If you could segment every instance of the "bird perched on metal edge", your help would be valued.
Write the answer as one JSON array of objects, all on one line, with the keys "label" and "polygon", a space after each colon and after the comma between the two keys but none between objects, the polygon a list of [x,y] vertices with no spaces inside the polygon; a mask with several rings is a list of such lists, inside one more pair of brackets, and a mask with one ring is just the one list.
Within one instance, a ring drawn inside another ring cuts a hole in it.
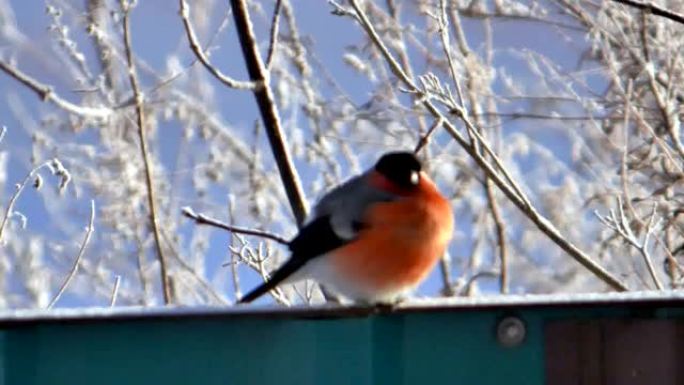
[{"label": "bird perched on metal edge", "polygon": [[277,269],[267,281],[240,299],[240,303],[251,302],[282,283],[292,283],[305,279],[313,279],[346,298],[360,302],[374,304],[391,304],[399,300],[425,279],[444,252],[452,236],[454,224],[452,209],[448,200],[440,194],[436,186],[422,169],[421,163],[412,152],[391,152],[383,155],[373,168],[335,188],[321,199],[314,209],[311,217],[289,243],[291,258]]}]

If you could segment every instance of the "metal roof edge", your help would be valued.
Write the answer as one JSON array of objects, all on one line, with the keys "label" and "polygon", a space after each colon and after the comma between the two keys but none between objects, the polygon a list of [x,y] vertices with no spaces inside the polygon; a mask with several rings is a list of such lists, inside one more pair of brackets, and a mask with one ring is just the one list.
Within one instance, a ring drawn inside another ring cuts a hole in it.
[{"label": "metal roof edge", "polygon": [[387,314],[471,311],[491,309],[509,309],[599,306],[613,306],[684,307],[684,290],[676,291],[655,291],[566,294],[487,295],[472,297],[428,298],[412,298],[395,306],[328,305],[283,307],[273,306],[240,306],[218,307],[190,306],[151,307],[77,308],[0,310],[0,326],[11,324],[66,322],[87,322],[146,319],[219,318],[293,318],[306,319],[352,317],[363,317],[381,314]]}]

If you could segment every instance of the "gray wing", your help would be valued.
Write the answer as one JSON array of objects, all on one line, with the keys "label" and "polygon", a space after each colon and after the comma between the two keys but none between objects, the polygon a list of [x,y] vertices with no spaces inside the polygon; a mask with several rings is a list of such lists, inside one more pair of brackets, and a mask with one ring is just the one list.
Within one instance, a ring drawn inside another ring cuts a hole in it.
[{"label": "gray wing", "polygon": [[333,230],[340,238],[348,240],[354,238],[359,229],[364,227],[363,216],[368,206],[374,203],[384,201],[391,201],[397,197],[390,193],[376,189],[367,183],[368,173],[363,174],[353,178],[332,190],[321,199],[314,208],[312,220],[326,216],[330,218],[331,226]]},{"label": "gray wing", "polygon": [[363,218],[365,211],[370,204],[381,201],[389,201],[395,198],[394,195],[372,188],[365,179],[369,176],[365,174],[354,178],[334,189],[323,197],[314,208],[312,217],[299,232],[296,237],[289,242],[289,247],[292,253],[291,257],[286,263],[273,273],[271,278],[240,299],[241,303],[250,302],[274,288],[297,272],[311,260],[342,246],[354,238],[360,229],[364,227]]}]

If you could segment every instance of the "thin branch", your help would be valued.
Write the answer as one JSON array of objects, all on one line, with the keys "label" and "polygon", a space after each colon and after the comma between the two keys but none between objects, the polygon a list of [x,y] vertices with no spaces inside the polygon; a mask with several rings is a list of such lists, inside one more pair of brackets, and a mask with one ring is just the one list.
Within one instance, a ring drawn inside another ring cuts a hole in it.
[{"label": "thin branch", "polygon": [[197,224],[204,225],[208,225],[226,230],[233,233],[249,235],[269,239],[284,245],[288,245],[289,241],[281,236],[265,231],[234,226],[213,218],[207,216],[203,214],[197,214],[189,207],[184,207],[182,210],[183,215],[194,220]]},{"label": "thin branch", "polygon": [[648,245],[651,235],[660,224],[660,220],[655,221],[657,204],[654,203],[651,215],[643,237],[639,241],[631,228],[629,221],[626,216],[624,211],[622,199],[618,196],[617,201],[618,210],[619,214],[616,214],[611,208],[610,215],[602,216],[597,212],[593,212],[605,226],[613,230],[623,238],[627,242],[640,252],[642,256],[653,281],[658,290],[663,290],[664,288],[657,275],[648,249]]},{"label": "thin branch", "polygon": [[[9,202],[2,220],[0,224],[0,244],[2,244],[2,240],[8,221],[14,214],[14,207],[19,197],[30,181],[36,177],[39,170],[46,167],[50,169],[53,175],[61,177],[59,188],[60,192],[65,188],[71,179],[71,177],[69,173],[58,159],[54,158],[35,167],[28,173],[21,183],[16,184],[16,189]],[[39,183],[36,188],[40,187]]]},{"label": "thin branch", "polygon": [[[242,294],[240,286],[240,281],[238,271],[238,261],[234,253],[230,251],[230,255],[231,265],[230,263],[231,274],[234,292],[234,298],[241,298]],[[234,196],[230,195],[228,198],[228,205],[229,226],[234,227],[235,216],[234,213]],[[235,233],[231,231],[230,234],[229,249],[235,246]]]},{"label": "thin branch", "polygon": [[[448,132],[482,169],[511,201],[545,234],[572,257],[600,279],[618,291],[625,291],[629,288],[620,280],[593,260],[592,258],[563,236],[557,228],[534,208],[511,177],[496,154],[478,132],[465,113],[461,111],[458,115],[468,129],[478,140],[484,149],[491,157],[498,171],[480,154],[474,148],[449,120],[445,119],[443,114],[435,105],[429,97],[422,98],[422,105],[436,118],[442,117],[444,121],[443,125]],[[393,73],[413,92],[422,93],[411,78],[409,78],[396,61],[359,5],[357,0],[349,0],[356,13],[356,18],[385,58]]]},{"label": "thin branch", "polygon": [[269,46],[267,53],[266,66],[267,70],[270,70],[274,56],[275,51],[278,41],[278,36],[279,22],[282,6],[282,0],[276,0],[274,11],[271,23],[270,37],[270,41]]},{"label": "thin branch", "polygon": [[179,0],[180,14],[189,43],[191,49],[198,59],[210,73],[226,86],[237,89],[246,90],[256,90],[261,83],[257,82],[238,81],[222,73],[219,69],[212,65],[207,55],[202,48],[199,42],[196,34],[190,20],[190,9],[185,0]]},{"label": "thin branch", "polygon": [[580,115],[573,115],[541,114],[522,112],[481,112],[483,113],[473,114],[473,116],[484,117],[492,117],[505,118],[511,120],[525,119],[532,120],[543,120],[566,121],[618,121],[623,119],[619,116],[593,115],[588,115],[584,116]]},{"label": "thin branch", "polygon": [[1,244],[5,229],[10,218],[13,214],[16,202],[23,191],[28,182],[32,180],[37,171],[41,168],[47,164],[44,163],[31,170],[24,179],[21,183],[16,185],[16,189],[9,202],[4,214],[2,222],[0,224],[0,244]]},{"label": "thin branch", "polygon": [[[405,40],[405,36],[407,32],[400,24],[400,18],[399,7],[396,5],[394,0],[386,0],[389,16],[392,23],[389,27],[396,36],[394,42],[396,49],[395,51],[399,57],[399,60],[404,70],[410,77],[414,77],[412,68]],[[419,114],[416,118],[418,125],[418,132],[420,137],[424,137],[426,130],[426,125],[425,118]],[[392,95],[397,102],[399,101],[396,95]],[[400,115],[405,119],[404,112]],[[415,95],[413,99],[414,103],[416,100]],[[427,156],[429,159],[429,154]]]},{"label": "thin branch", "polygon": [[647,22],[648,18],[646,13],[642,13],[640,36],[642,44],[642,49],[644,56],[642,62],[649,81],[648,83],[664,122],[675,149],[682,158],[684,158],[684,146],[681,142],[680,137],[680,124],[677,109],[674,104],[668,101],[668,95],[663,95],[659,89],[655,74],[655,65],[651,60],[649,52],[647,29],[648,29]]},{"label": "thin branch", "polygon": [[475,286],[476,281],[482,278],[497,278],[500,274],[499,272],[491,270],[484,271],[479,271],[474,274],[468,278],[459,291],[460,295],[471,296],[473,296],[473,290]]},{"label": "thin branch", "polygon": [[[239,256],[240,261],[262,276],[263,281],[267,281],[269,278],[269,274],[263,263],[267,258],[262,256],[262,249],[260,242],[257,255],[254,254],[253,250],[241,236],[235,236],[242,243],[242,247],[232,246],[229,247],[231,254]],[[279,303],[286,306],[290,306],[289,302],[283,293],[281,287],[276,287],[268,293]],[[232,261],[223,264],[223,266],[232,265],[236,263]],[[242,255],[245,253],[249,254],[249,256]]]},{"label": "thin branch", "polygon": [[492,12],[487,12],[486,7],[475,7],[467,5],[461,6],[456,5],[451,11],[457,12],[464,17],[473,20],[485,20],[498,19],[502,21],[519,21],[543,24],[566,30],[573,31],[586,32],[586,30],[578,26],[555,20],[547,19],[543,17],[530,15],[510,14],[505,13],[503,10],[495,10]]},{"label": "thin branch", "polygon": [[265,85],[254,90],[254,95],[257,102],[269,141],[279,172],[281,179],[298,226],[304,223],[307,211],[304,195],[298,175],[295,169],[288,149],[286,145],[287,141],[282,129],[279,115],[273,92],[268,81],[269,74],[262,61],[254,32],[247,5],[245,0],[231,0],[231,4],[242,51],[250,77],[253,82]]},{"label": "thin branch", "polygon": [[7,130],[6,126],[3,125],[0,129],[0,144],[4,139],[6,135],[7,131]]},{"label": "thin branch", "polygon": [[634,0],[612,0],[612,1],[648,12],[658,16],[666,18],[679,23],[684,24],[684,15],[679,14],[677,13],[661,7],[649,2],[645,2]]},{"label": "thin branch", "polygon": [[103,37],[99,30],[108,24],[108,16],[106,0],[87,0],[86,5],[86,14],[88,26],[94,48],[96,51],[95,58],[98,60],[99,68],[104,78],[103,86],[108,89],[114,89],[115,67],[115,62],[112,56],[112,52],[114,49],[108,40]]},{"label": "thin branch", "polygon": [[141,238],[140,234],[137,230],[134,234],[135,242],[136,266],[141,286],[142,295],[141,296],[141,301],[144,306],[148,306],[148,296],[150,284],[146,276],[145,271],[145,255],[143,242]]},{"label": "thin branch", "polygon": [[357,13],[353,10],[346,7],[333,0],[328,0],[328,3],[334,8],[331,12],[331,14],[338,16],[348,16],[353,18],[358,21],[358,17]]},{"label": "thin branch", "polygon": [[76,274],[81,260],[84,254],[87,245],[91,237],[92,232],[94,231],[95,209],[95,205],[93,200],[91,200],[91,207],[89,223],[86,232],[85,236],[78,253],[73,265],[70,271],[65,280],[58,291],[48,305],[47,308],[48,309],[52,308],[62,295]]},{"label": "thin branch", "polygon": [[[264,263],[266,259],[263,254],[263,250],[262,243],[259,243],[257,250],[258,254],[256,257],[258,269],[257,270],[260,274],[264,282],[267,282],[270,278],[270,274],[266,269]],[[269,291],[271,295],[276,301],[285,306],[289,306],[291,305],[289,300],[283,291],[281,287],[277,286],[272,290]]]},{"label": "thin branch", "polygon": [[465,105],[462,90],[456,72],[455,65],[452,58],[448,29],[448,19],[446,9],[447,7],[446,0],[440,0],[440,14],[437,18],[443,51],[447,58],[451,76],[457,92],[458,100],[460,105]]},{"label": "thin branch", "polygon": [[117,275],[115,279],[114,288],[113,286],[110,302],[110,307],[114,307],[116,305],[116,301],[118,296],[119,286],[120,288],[121,276]]},{"label": "thin branch", "polygon": [[[508,269],[508,252],[506,230],[494,187],[490,177],[486,175],[483,184],[486,192],[488,207],[495,225],[496,239],[496,249],[498,247],[500,267],[499,280],[500,292],[504,294],[508,293],[509,280]],[[449,43],[448,18],[445,0],[440,0],[440,8],[441,12],[437,20],[439,24],[443,49],[448,58],[452,78],[457,88],[459,99],[458,105],[466,106],[455,71],[454,65],[450,55],[451,48]],[[468,65],[465,69],[468,81],[468,94],[475,121],[481,131],[485,127],[482,118],[482,107],[479,101],[477,93],[481,91],[472,81],[476,77]],[[454,11],[452,15],[454,22],[454,31],[462,57],[466,58],[475,54],[471,50],[462,27],[458,13]],[[481,154],[480,148],[473,141],[476,152]],[[491,53],[491,47],[488,43],[488,49]]]},{"label": "thin branch", "polygon": [[164,303],[168,305],[171,300],[170,289],[167,277],[167,268],[166,261],[163,250],[161,232],[158,220],[158,216],[153,178],[152,162],[150,158],[149,153],[145,120],[145,114],[143,106],[144,99],[139,85],[135,63],[133,56],[130,32],[130,6],[127,0],[120,0],[120,4],[123,14],[123,25],[124,45],[126,56],[130,84],[134,94],[136,114],[141,154],[144,164],[147,194],[149,209],[149,219],[152,227],[158,259],[160,264],[160,277],[164,299]]},{"label": "thin branch", "polygon": [[40,82],[17,68],[0,59],[0,69],[10,76],[18,81],[36,93],[41,100],[51,102],[56,106],[70,113],[86,118],[93,118],[106,119],[112,114],[113,110],[105,107],[90,107],[78,105],[70,102],[61,97],[49,86]]},{"label": "thin branch", "polygon": [[222,305],[226,305],[229,303],[218,293],[217,293],[213,286],[202,276],[189,264],[180,256],[178,252],[174,247],[173,242],[170,238],[166,232],[163,232],[164,239],[166,242],[171,254],[178,263],[180,268],[185,269],[195,281],[199,283],[205,290],[208,295],[214,298],[215,302]]},{"label": "thin branch", "polygon": [[499,281],[501,294],[507,294],[509,291],[509,282],[508,267],[509,263],[505,223],[502,217],[498,202],[497,202],[494,189],[490,178],[487,178],[485,182],[485,188],[488,200],[489,207],[494,221],[497,238],[497,244],[499,253],[500,267]]},{"label": "thin branch", "polygon": [[414,149],[414,153],[419,153],[422,148],[428,144],[429,140],[430,137],[437,128],[443,124],[443,119],[439,118],[434,121],[432,125],[424,135],[422,135]]},{"label": "thin branch", "polygon": [[440,274],[442,279],[442,288],[440,292],[443,296],[447,297],[454,296],[456,293],[453,282],[451,276],[451,257],[448,253],[444,253],[446,254],[440,258],[439,265]]},{"label": "thin branch", "polygon": [[[502,183],[507,184],[510,190],[525,208],[532,206],[522,189],[512,176],[496,153],[481,134],[481,130],[471,121],[464,107],[456,103],[449,91],[442,88],[438,78],[433,74],[429,73],[421,77],[420,80],[425,90],[419,89],[411,79],[401,69],[371,24],[372,31],[375,35],[383,53],[386,59],[395,73],[402,75],[401,80],[410,79],[407,85],[414,87],[407,92],[423,95],[420,100],[424,107],[435,117],[442,117],[445,121],[444,127],[466,150],[470,149],[475,159],[479,159],[490,168],[492,173],[500,174],[502,178]],[[466,141],[462,134],[458,131],[454,125],[447,120],[437,106],[432,101],[437,99],[449,108],[449,112],[460,118],[465,125],[470,142]],[[493,166],[485,157],[490,156]],[[480,154],[480,147],[484,150],[484,154]]]},{"label": "thin branch", "polygon": [[[632,203],[629,182],[628,167],[629,139],[630,135],[629,131],[632,107],[633,85],[632,79],[628,79],[627,88],[625,95],[624,106],[623,137],[623,143],[620,173],[622,192],[625,198],[624,202],[632,217],[638,224],[644,228],[648,228],[647,224],[642,221]],[[676,272],[674,268],[676,261],[666,244],[657,236],[653,237],[660,247],[662,247],[666,255],[667,260],[670,265],[669,273],[672,286],[676,281],[675,276]],[[644,256],[651,276],[656,277],[653,282],[659,282],[652,266],[650,256]]]}]

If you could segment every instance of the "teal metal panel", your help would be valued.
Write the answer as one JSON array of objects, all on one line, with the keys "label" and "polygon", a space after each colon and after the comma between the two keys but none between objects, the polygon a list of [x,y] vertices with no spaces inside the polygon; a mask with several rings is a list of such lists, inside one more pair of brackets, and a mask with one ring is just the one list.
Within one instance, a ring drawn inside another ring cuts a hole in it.
[{"label": "teal metal panel", "polygon": [[[54,317],[44,314],[38,317],[0,318],[0,383],[9,385],[160,384],[418,384],[425,383],[535,385],[544,384],[544,325],[557,320],[620,318],[684,319],[681,302],[621,304],[608,303],[578,304],[492,304],[480,306],[447,306],[404,308],[394,311],[355,308],[279,310],[199,311],[181,314],[170,311],[114,313],[104,316],[80,316]],[[503,347],[496,339],[496,326],[501,319],[512,314],[525,322],[527,333],[523,343],[515,347]]]},{"label": "teal metal panel", "polygon": [[323,375],[344,370],[352,380],[364,372],[363,340],[358,331],[363,332],[363,322],[344,323],[332,320],[341,336],[345,337],[344,343],[333,347],[330,338],[326,338],[327,322],[308,323],[294,320],[274,321],[253,319],[225,321],[214,319],[210,320],[127,322],[97,324],[35,325],[10,331],[5,344],[5,359],[7,363],[6,384],[123,384],[133,380],[137,383],[192,384],[260,383],[297,384],[318,383]]}]

